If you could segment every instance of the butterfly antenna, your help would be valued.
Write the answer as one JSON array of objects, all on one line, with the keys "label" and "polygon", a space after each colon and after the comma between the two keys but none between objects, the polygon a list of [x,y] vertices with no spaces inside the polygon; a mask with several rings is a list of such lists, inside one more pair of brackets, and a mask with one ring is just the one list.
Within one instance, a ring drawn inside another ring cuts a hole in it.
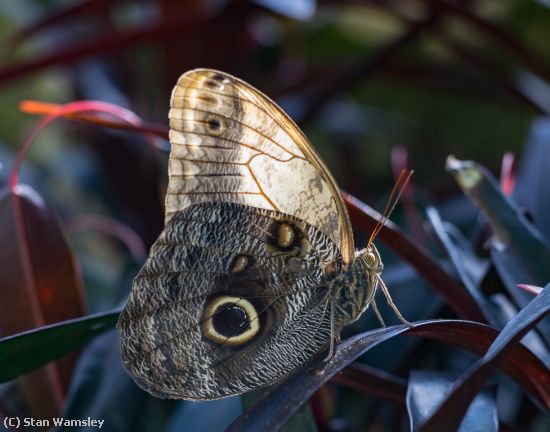
[{"label": "butterfly antenna", "polygon": [[391,191],[387,202],[383,212],[381,219],[377,223],[370,237],[368,243],[368,247],[370,245],[381,228],[385,222],[386,215],[389,209],[392,202],[393,197],[400,183],[405,171],[403,169],[399,175]]},{"label": "butterfly antenna", "polygon": [[411,178],[414,173],[414,170],[410,170],[406,176],[406,170],[403,169],[400,173],[393,187],[384,210],[381,218],[377,223],[371,235],[367,244],[367,248],[371,245],[375,238],[384,226],[389,217],[395,208],[402,194],[406,188]]}]

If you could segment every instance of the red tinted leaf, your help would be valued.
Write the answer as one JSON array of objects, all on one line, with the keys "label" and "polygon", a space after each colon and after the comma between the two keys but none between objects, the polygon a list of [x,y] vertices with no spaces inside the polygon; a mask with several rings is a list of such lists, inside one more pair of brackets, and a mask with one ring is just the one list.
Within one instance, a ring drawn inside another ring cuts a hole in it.
[{"label": "red tinted leaf", "polygon": [[[38,194],[27,186],[18,185],[12,190],[6,189],[0,192],[0,244],[4,245],[0,250],[1,284],[2,298],[10,300],[0,303],[0,326],[2,334],[6,336],[67,319],[80,316],[84,313],[83,298],[79,275],[71,252],[60,229],[55,217]],[[69,358],[38,370],[21,378],[23,391],[34,415],[51,416],[59,413],[65,389],[67,388],[72,368],[73,358]]]},{"label": "red tinted leaf", "polygon": [[405,405],[406,394],[407,390],[407,380],[390,374],[384,371],[357,362],[348,366],[332,378],[331,382],[336,383],[366,394],[384,399],[401,405]]},{"label": "red tinted leaf", "polygon": [[182,13],[167,21],[162,21],[147,27],[143,27],[136,30],[122,33],[114,32],[87,40],[76,45],[65,48],[15,64],[0,69],[0,83],[5,83],[11,80],[18,79],[29,73],[57,64],[67,64],[88,56],[117,52],[124,48],[140,43],[152,41],[165,38],[170,35],[194,25],[203,24],[208,20],[203,16]]},{"label": "red tinted leaf", "polygon": [[112,2],[109,0],[85,0],[61,9],[40,18],[16,33],[10,40],[11,48],[33,35],[41,31],[52,27],[70,19],[80,20],[89,19],[91,13],[103,12]]},{"label": "red tinted leaf", "polygon": [[[0,264],[5,271],[2,286],[4,298],[10,299],[10,303],[4,303],[1,307],[0,327],[3,334],[8,335],[82,315],[84,311],[80,279],[73,262],[73,257],[54,216],[37,193],[27,187],[18,185],[19,169],[33,140],[46,125],[60,116],[79,112],[96,111],[114,116],[132,124],[140,125],[140,119],[130,111],[112,104],[92,101],[70,103],[58,108],[50,115],[42,119],[21,144],[10,175],[10,189],[2,192],[0,199],[0,218],[3,227],[0,237],[2,244],[11,246],[1,250]],[[66,360],[32,373],[20,379],[23,391],[34,415],[43,418],[58,414],[71,372],[72,360]]]},{"label": "red tinted leaf", "polygon": [[[91,112],[73,112],[69,113],[62,113],[61,116],[67,119],[100,126],[139,132],[148,135],[155,135],[164,139],[168,139],[168,130],[166,126],[142,122],[142,121],[130,123],[120,121],[116,119],[108,119],[101,115]],[[29,100],[20,101],[19,109],[28,114],[42,115],[47,116],[57,114],[62,105]]]},{"label": "red tinted leaf", "polygon": [[[513,349],[525,334],[550,312],[550,284],[548,284],[542,292],[536,297],[511,320],[507,324],[491,344],[486,354],[471,367],[454,385],[450,393],[435,412],[424,424],[421,430],[426,431],[457,430],[460,425],[465,414],[472,401],[505,358],[504,356]],[[541,375],[533,374],[532,379],[546,381],[546,399],[544,400],[546,408],[550,410],[550,383],[548,379],[550,372],[547,368],[546,373]]]},{"label": "red tinted leaf", "polygon": [[534,295],[537,295],[541,293],[543,288],[531,285],[523,284],[517,284],[517,287],[522,289]]},{"label": "red tinted leaf", "polygon": [[[498,331],[491,327],[477,323],[465,321],[445,321],[441,320],[418,324],[408,333],[417,336],[460,347],[478,355],[483,355],[498,335]],[[524,389],[538,398],[546,407],[550,407],[550,372],[541,360],[523,345],[516,344],[505,354],[502,362],[499,367],[521,384]]]},{"label": "red tinted leaf", "polygon": [[500,186],[503,194],[507,196],[511,196],[514,191],[515,185],[516,174],[515,159],[513,153],[507,152],[509,153],[505,153],[502,159],[501,169]]},{"label": "red tinted leaf", "polygon": [[[481,309],[467,290],[444,270],[435,260],[431,258],[427,251],[410,238],[395,225],[391,221],[387,221],[379,235],[380,239],[390,248],[415,268],[419,275],[429,283],[435,291],[439,293],[458,316],[464,318],[482,322],[487,322]],[[353,196],[343,192],[344,199],[349,210],[352,223],[367,232],[371,232],[382,218],[380,214]]]},{"label": "red tinted leaf", "polygon": [[[19,170],[28,149],[41,130],[51,122],[60,117],[93,112],[110,115],[126,123],[136,126],[141,126],[141,119],[133,112],[123,107],[113,104],[105,102],[88,100],[72,102],[56,108],[51,106],[47,108],[52,110],[51,114],[45,117],[30,131],[22,142],[16,156],[10,176],[9,182],[12,190],[17,183],[19,174]],[[155,144],[154,136],[149,136],[149,142],[153,147]]]},{"label": "red tinted leaf", "polygon": [[[244,412],[227,430],[234,432],[259,429],[280,430],[293,413],[321,386],[365,352],[383,342],[402,334],[432,339],[464,348],[474,353],[483,353],[497,337],[498,331],[485,325],[474,322],[451,320],[433,320],[414,323],[413,327],[409,328],[402,325],[382,328],[360,334],[346,340],[336,347],[333,357],[324,363],[324,355],[320,355],[306,370],[297,373],[292,377],[267,390],[254,405]],[[503,356],[500,367],[517,381],[529,392],[538,398],[546,407],[550,407],[550,371],[538,358],[522,345],[516,344]]]}]

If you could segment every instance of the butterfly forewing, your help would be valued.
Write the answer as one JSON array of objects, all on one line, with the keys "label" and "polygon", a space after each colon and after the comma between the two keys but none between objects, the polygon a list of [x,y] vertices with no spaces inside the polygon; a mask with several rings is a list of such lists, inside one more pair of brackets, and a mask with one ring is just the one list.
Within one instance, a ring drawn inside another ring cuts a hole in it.
[{"label": "butterfly forewing", "polygon": [[[324,267],[330,262],[340,262],[341,256],[335,244],[318,229],[292,216],[277,212],[238,204],[221,202],[196,204],[175,213],[152,248],[150,256],[135,280],[133,290],[118,324],[124,364],[141,386],[157,396],[192,399],[212,399],[239,393],[275,382],[302,365],[329,342],[331,329]],[[234,337],[243,330],[226,321],[236,311],[250,310],[247,325],[257,333],[242,342]],[[211,310],[211,304],[231,298],[230,307]],[[216,332],[221,328],[222,333],[213,335],[206,325],[209,319]]]},{"label": "butterfly forewing", "polygon": [[169,165],[169,184],[166,199],[166,222],[178,211],[196,203],[218,201],[239,203],[293,215],[320,229],[340,248],[344,261],[349,262],[355,254],[350,222],[338,189],[331,175],[294,122],[267,97],[243,81],[222,72],[204,69],[199,69],[182,74],[172,94],[170,117],[170,139],[172,146]]}]

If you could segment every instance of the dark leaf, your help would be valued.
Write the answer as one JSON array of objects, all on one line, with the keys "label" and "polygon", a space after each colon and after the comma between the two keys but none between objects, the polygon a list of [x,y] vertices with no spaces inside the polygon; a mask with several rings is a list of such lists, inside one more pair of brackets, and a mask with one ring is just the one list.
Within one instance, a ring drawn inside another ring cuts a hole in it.
[{"label": "dark leaf", "polygon": [[493,325],[497,324],[493,318],[492,318],[487,300],[484,297],[480,290],[473,273],[481,273],[486,265],[469,250],[461,249],[452,241],[440,216],[436,209],[432,207],[428,207],[426,211],[435,233],[446,251],[457,273],[465,287],[484,313],[485,320]]},{"label": "dark leaf", "polygon": [[[456,374],[426,371],[412,371],[409,377],[409,383],[407,391],[407,408],[409,416],[410,426],[411,431],[417,431],[422,423],[428,418],[447,395],[451,389]],[[495,401],[493,396],[485,392],[478,395],[474,400],[470,408],[466,413],[459,431],[462,432],[494,432],[499,431]]]},{"label": "dark leaf", "polygon": [[[532,299],[529,294],[517,288],[517,284],[545,285],[550,279],[550,249],[545,239],[535,226],[529,222],[519,210],[513,201],[503,195],[491,174],[483,167],[470,161],[461,161],[449,156],[447,163],[447,168],[455,177],[467,196],[475,203],[488,220],[493,230],[493,235],[491,251],[491,258],[510,295],[520,307],[524,306]],[[550,344],[550,324],[544,324],[543,336]]]},{"label": "dark leaf", "polygon": [[[18,333],[48,324],[80,316],[84,313],[83,296],[80,277],[74,262],[74,257],[67,244],[55,217],[38,193],[27,186],[17,184],[16,188],[0,190],[0,242],[3,246],[0,250],[0,286],[3,298],[8,299],[0,303],[0,332],[5,336]],[[23,392],[35,415],[56,415],[61,407],[64,394],[69,382],[74,358],[70,357],[21,378]],[[9,367],[17,367],[22,363],[16,362]],[[9,369],[2,369],[4,375]]]},{"label": "dark leaf", "polygon": [[284,426],[292,414],[298,410],[321,385],[328,381],[331,377],[369,349],[390,338],[405,331],[406,326],[401,326],[388,327],[359,335],[346,340],[337,347],[333,356],[327,363],[323,363],[324,353],[316,361],[310,369],[296,374],[291,378],[272,388],[262,395],[254,405],[243,413],[227,430],[232,432],[253,430],[263,428],[264,430],[277,431]]},{"label": "dark leaf", "polygon": [[[472,401],[503,360],[504,355],[508,352],[521,340],[523,336],[550,312],[550,283],[545,289],[514,317],[503,329],[488,349],[487,353],[472,366],[453,386],[450,393],[439,407],[422,426],[422,431],[457,430]],[[545,399],[546,409],[550,408],[550,400]],[[534,375],[534,379],[542,380],[543,377]],[[546,378],[550,377],[550,371],[546,369]]]},{"label": "dark leaf", "polygon": [[406,394],[407,390],[407,382],[405,379],[395,376],[383,371],[358,362],[355,362],[350,365],[334,376],[331,380],[332,383],[343,385],[359,392],[396,403],[396,404],[405,405]]},{"label": "dark leaf", "polygon": [[[483,312],[469,292],[443,269],[439,263],[432,258],[427,251],[390,221],[388,219],[379,235],[381,241],[415,268],[419,275],[423,277],[432,287],[460,317],[486,323]],[[353,224],[368,232],[372,232],[382,217],[379,213],[349,194],[343,193],[350,215]]]},{"label": "dark leaf", "polygon": [[[456,346],[478,355],[484,355],[490,345],[499,334],[498,330],[488,326],[468,321],[452,321],[442,320],[428,322],[427,325],[417,323],[407,334],[411,333],[417,336]],[[509,352],[505,354],[501,367],[503,371],[513,378],[527,391],[536,397],[545,407],[550,407],[550,372],[545,364],[534,354],[520,343],[511,347]]]},{"label": "dark leaf", "polygon": [[[123,432],[130,431],[137,432],[160,431],[167,430],[171,415],[177,403],[176,401],[168,401],[152,397],[136,385],[130,376],[123,368],[120,354],[118,337],[116,331],[112,330],[93,340],[84,350],[75,369],[74,377],[63,413],[63,417],[69,419],[90,418],[105,420],[102,429],[114,432]],[[180,425],[180,430],[190,426],[184,425]],[[116,315],[112,317],[116,320]]]},{"label": "dark leaf", "polygon": [[547,241],[550,241],[550,201],[546,198],[550,196],[550,171],[548,167],[550,163],[550,121],[549,117],[542,117],[533,122],[530,133],[521,162],[517,179],[517,185],[513,196],[522,207],[526,209],[533,219],[535,224],[545,237]]},{"label": "dark leaf", "polygon": [[[217,400],[196,402],[186,401],[180,401],[175,408],[173,414],[167,427],[165,432],[180,432],[185,430],[194,431],[198,431],[202,430],[209,431],[213,431],[224,430],[242,411],[242,406],[239,396]],[[160,430],[158,429],[148,429],[151,430]]]},{"label": "dark leaf", "polygon": [[[311,364],[310,368],[295,375],[265,392],[254,405],[244,412],[231,426],[228,430],[232,432],[250,430],[260,427],[276,431],[281,429],[293,413],[321,386],[365,352],[381,343],[401,334],[413,335],[436,340],[461,347],[477,354],[482,354],[497,336],[497,330],[475,322],[447,320],[417,322],[410,328],[402,325],[382,328],[360,334],[344,341],[337,347],[333,357],[325,364],[323,354]],[[519,345],[511,348],[510,352],[505,355],[501,367],[544,404],[550,407],[550,372],[540,360],[524,347]]]},{"label": "dark leaf", "polygon": [[49,325],[12,336],[0,339],[0,382],[8,381],[37,368],[49,362],[65,355],[79,348],[97,335],[115,326],[118,319],[118,310],[75,319]]},{"label": "dark leaf", "polygon": [[[305,403],[292,414],[284,427],[284,432],[317,432],[317,426],[309,403]],[[243,410],[246,410],[252,406],[261,398],[263,393],[262,390],[257,390],[240,395]]]}]

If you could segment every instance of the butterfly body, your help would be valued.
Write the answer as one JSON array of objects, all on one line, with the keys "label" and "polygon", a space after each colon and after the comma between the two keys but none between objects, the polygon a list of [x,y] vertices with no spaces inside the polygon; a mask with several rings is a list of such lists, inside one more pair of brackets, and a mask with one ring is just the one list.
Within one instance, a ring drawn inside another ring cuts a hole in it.
[{"label": "butterfly body", "polygon": [[219,71],[201,69],[188,72],[181,77],[173,92],[170,116],[172,150],[170,154],[165,226],[133,284],[132,292],[118,322],[123,364],[140,386],[156,396],[197,400],[214,399],[241,393],[278,382],[305,365],[321,352],[332,346],[342,327],[356,320],[374,300],[374,294],[381,281],[382,264],[373,244],[355,254],[350,222],[338,189],[330,173],[296,125],[268,98],[241,80]]},{"label": "butterfly body", "polygon": [[335,320],[338,324],[337,331],[357,320],[365,311],[371,303],[377,290],[379,276],[383,268],[378,252],[373,244],[368,249],[364,249],[356,253],[356,258],[351,263],[344,267],[331,284],[331,300],[335,308]]}]

